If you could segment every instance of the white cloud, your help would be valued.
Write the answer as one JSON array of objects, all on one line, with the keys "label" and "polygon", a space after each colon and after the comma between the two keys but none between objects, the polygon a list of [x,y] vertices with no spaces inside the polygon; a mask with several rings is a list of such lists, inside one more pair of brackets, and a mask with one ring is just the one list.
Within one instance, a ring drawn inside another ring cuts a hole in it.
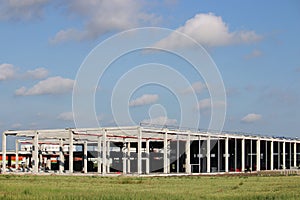
[{"label": "white cloud", "polygon": [[15,78],[16,76],[16,67],[15,67],[11,64],[7,64],[5,63],[0,65],[0,81],[3,81]]},{"label": "white cloud", "polygon": [[143,11],[143,5],[142,1],[128,0],[121,0],[123,1],[116,0],[104,1],[84,0],[86,1],[78,0],[74,0],[70,3],[66,2],[67,9],[71,15],[78,15],[84,19],[84,29],[80,30],[72,28],[61,30],[49,41],[52,43],[57,43],[64,42],[70,40],[74,40],[79,41],[84,40],[95,39],[101,35],[110,32],[114,31],[118,31],[140,26],[141,24],[145,25],[150,24],[156,24],[160,18],[152,14]]},{"label": "white cloud", "polygon": [[246,55],[245,57],[246,59],[250,59],[262,56],[263,55],[262,51],[258,50],[253,50],[251,53]]},{"label": "white cloud", "polygon": [[175,119],[170,119],[164,116],[160,116],[160,117],[150,119],[146,119],[141,122],[144,123],[156,125],[175,125],[177,124],[177,120]]},{"label": "white cloud", "polygon": [[15,95],[22,96],[36,95],[55,94],[61,94],[69,92],[73,89],[74,81],[74,80],[63,78],[59,76],[55,76],[57,77],[50,77],[37,83],[37,84],[30,88],[22,87],[18,89],[15,91]]},{"label": "white cloud", "polygon": [[33,70],[28,70],[25,74],[24,76],[27,78],[34,79],[42,79],[46,78],[49,74],[48,70],[44,68],[37,68]]},{"label": "white cloud", "polygon": [[129,106],[138,106],[147,105],[157,102],[157,101],[159,98],[159,96],[155,94],[145,94],[140,97],[129,102]]},{"label": "white cloud", "polygon": [[[201,100],[198,102],[197,109],[201,109],[199,110],[203,109],[201,110],[210,109],[212,106],[212,100],[210,98],[206,98],[206,99]],[[221,107],[225,106],[225,102],[221,101],[215,101],[214,104],[215,107]]]},{"label": "white cloud", "polygon": [[73,112],[62,112],[64,113],[60,113],[57,118],[57,119],[65,121],[73,121]]},{"label": "white cloud", "polygon": [[205,88],[206,90],[206,85],[199,81],[194,83],[190,86],[191,87],[186,88],[181,92],[184,94],[189,94],[195,92],[196,94],[200,94]]},{"label": "white cloud", "polygon": [[48,0],[1,0],[0,5],[0,20],[26,20],[35,19],[41,17],[43,14],[44,9],[45,5],[50,1]]},{"label": "white cloud", "polygon": [[253,123],[262,119],[262,115],[258,114],[250,113],[252,114],[249,114],[242,118],[241,121],[245,123]]},{"label": "white cloud", "polygon": [[[254,31],[246,31],[246,30],[230,32],[227,24],[223,21],[222,17],[214,15],[212,12],[207,14],[196,14],[193,18],[186,21],[185,24],[177,29],[175,30],[190,36],[202,45],[210,47],[227,45],[245,43],[250,43],[258,41],[262,39],[261,35],[257,35]],[[170,48],[187,47],[191,44],[188,44],[179,37],[177,33],[173,33],[164,39],[163,39],[153,46],[164,48]]]}]

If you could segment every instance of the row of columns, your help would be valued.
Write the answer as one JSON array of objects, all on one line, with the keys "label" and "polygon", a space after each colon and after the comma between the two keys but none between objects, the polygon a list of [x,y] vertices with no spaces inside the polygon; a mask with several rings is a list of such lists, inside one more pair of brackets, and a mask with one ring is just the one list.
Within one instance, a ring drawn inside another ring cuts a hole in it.
[{"label": "row of columns", "polygon": [[[98,173],[105,175],[109,173],[110,167],[108,162],[110,149],[110,141],[107,140],[107,131],[104,131],[102,136],[98,136],[98,156],[97,160],[98,166]],[[142,156],[142,143],[143,141],[141,128],[139,128],[137,132],[137,173],[142,175],[142,160],[144,159],[146,164],[145,170],[146,174],[150,174],[150,156],[149,147],[150,140],[146,140],[146,150],[144,158]],[[168,131],[165,129],[163,140],[164,145],[163,148],[163,172],[166,174],[170,173],[170,140],[168,137]],[[39,148],[39,133],[35,132],[32,141],[33,146],[32,151],[32,164],[34,173],[38,173],[39,159],[38,146]],[[123,141],[128,145],[122,149],[123,153],[123,174],[130,173],[130,142]],[[189,174],[193,172],[191,170],[190,153],[191,135],[189,131],[186,138],[185,147],[186,158],[185,161],[185,172]],[[73,149],[74,133],[69,129],[69,172],[73,174]],[[261,155],[261,138],[256,139],[250,139],[251,143],[256,141],[256,170],[260,172],[261,166],[260,167]],[[207,144],[206,159],[207,157],[207,173],[210,173],[211,165],[211,137],[209,134],[206,138]],[[63,146],[64,144],[62,139],[60,139],[59,166],[59,172],[64,173],[64,157]],[[225,172],[229,172],[229,137],[225,137]],[[87,166],[88,160],[87,161],[88,144],[85,140],[83,144],[83,172],[87,174]],[[241,138],[241,170],[245,172],[245,138]],[[4,132],[2,139],[2,151],[3,161],[2,165],[4,172],[6,167],[6,136]],[[274,140],[265,140],[271,143],[270,154],[270,169],[274,171]],[[293,166],[296,167],[297,163],[297,143],[289,142],[290,146],[290,161],[291,159],[291,144],[294,144],[294,150]],[[283,146],[282,150],[283,158],[283,169],[285,169],[286,159],[286,141],[277,141],[279,146],[281,142]],[[16,167],[18,167],[18,145],[19,147],[18,141],[16,141]],[[237,154],[236,140],[235,143],[235,157]],[[251,146],[251,160],[252,158],[252,144]],[[199,144],[199,157],[200,155],[200,142]],[[268,156],[267,152],[264,156]],[[177,149],[180,147],[177,144]],[[278,154],[280,150],[278,147]],[[235,164],[237,159],[235,158]]]}]

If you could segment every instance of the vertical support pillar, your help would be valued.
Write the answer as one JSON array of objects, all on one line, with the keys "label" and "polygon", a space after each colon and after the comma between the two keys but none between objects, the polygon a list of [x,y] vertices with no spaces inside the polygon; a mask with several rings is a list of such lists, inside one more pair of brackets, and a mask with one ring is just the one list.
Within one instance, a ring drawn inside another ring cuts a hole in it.
[{"label": "vertical support pillar", "polygon": [[69,131],[69,173],[72,174],[73,172],[73,148],[74,150],[73,141],[73,132],[70,128]]},{"label": "vertical support pillar", "polygon": [[278,148],[278,156],[277,154],[278,160],[278,169],[280,169],[281,158],[281,154],[280,147],[281,146],[279,140],[278,142],[278,146],[277,144]]},{"label": "vertical support pillar", "polygon": [[211,137],[209,133],[207,140],[207,156],[206,154],[207,158],[207,173],[210,173],[211,171],[211,153],[210,155],[211,151]]},{"label": "vertical support pillar", "polygon": [[217,161],[218,165],[218,172],[220,172],[221,168],[220,164],[220,160],[222,157],[221,153],[219,152],[221,152],[220,149],[220,138],[218,138],[217,143],[218,147],[218,151],[217,155],[218,163]]},{"label": "vertical support pillar", "polygon": [[87,173],[87,161],[88,161],[87,157],[87,153],[88,153],[87,149],[88,145],[87,147],[87,141],[84,141],[83,148],[84,159],[84,163],[82,164],[84,164],[83,168],[83,172],[86,173]]},{"label": "vertical support pillar", "polygon": [[180,169],[179,171],[180,159],[180,149],[179,140],[179,136],[178,135],[176,136],[177,138],[176,144],[177,142],[176,146],[177,145],[176,149],[176,153],[177,155],[176,154],[177,162],[176,160],[177,166],[177,173],[179,173]]},{"label": "vertical support pillar", "polygon": [[17,171],[19,167],[19,142],[20,141],[16,140],[15,147],[15,167]]},{"label": "vertical support pillar", "polygon": [[235,150],[234,156],[234,160],[235,164],[234,165],[235,167],[234,168],[236,173],[237,169],[237,138],[235,138],[235,147],[234,152]]},{"label": "vertical support pillar", "polygon": [[201,173],[201,155],[200,157],[201,153],[201,136],[199,136],[198,147],[198,172]]},{"label": "vertical support pillar", "polygon": [[289,142],[289,169],[293,168],[292,167],[292,144],[293,143]]},{"label": "vertical support pillar", "polygon": [[256,171],[260,171],[260,162],[261,158],[260,147],[260,138],[258,138],[256,144],[256,148],[257,146],[256,151]]},{"label": "vertical support pillar", "polygon": [[150,140],[147,140],[146,143],[146,174],[149,174],[150,172]]},{"label": "vertical support pillar", "polygon": [[282,163],[283,161],[282,167],[284,171],[286,168],[286,148],[285,150],[286,141],[283,141],[283,160]]},{"label": "vertical support pillar", "polygon": [[6,132],[3,132],[2,137],[2,173],[5,173],[6,171],[6,137],[7,137],[5,133]]},{"label": "vertical support pillar", "polygon": [[294,167],[297,167],[297,144],[295,141],[294,146]]},{"label": "vertical support pillar", "polygon": [[270,152],[271,150],[270,155],[270,170],[274,170],[274,142],[272,139],[271,144],[271,145]]},{"label": "vertical support pillar", "polygon": [[241,160],[242,164],[241,171],[244,172],[245,170],[245,138],[243,138],[242,141],[241,149],[242,153],[241,152],[242,156],[241,154],[242,159]]},{"label": "vertical support pillar", "polygon": [[33,164],[32,162],[33,168],[33,173],[36,173],[34,174],[38,173],[38,132],[35,132],[35,135],[33,139],[34,140],[33,143]]},{"label": "vertical support pillar", "polygon": [[110,173],[110,141],[107,141],[107,166],[106,164],[107,168],[107,173]]},{"label": "vertical support pillar", "polygon": [[268,142],[266,139],[265,144],[265,170],[268,170]]},{"label": "vertical support pillar", "polygon": [[252,166],[253,168],[253,143],[252,145],[253,141],[254,140],[250,139],[250,168],[252,172],[253,170]]},{"label": "vertical support pillar", "polygon": [[102,163],[101,152],[101,147],[102,139],[99,135],[98,137],[98,145],[97,143],[98,147],[97,164],[98,168],[97,166],[97,171],[100,175],[101,173],[102,170],[101,169],[102,165],[101,167]]},{"label": "vertical support pillar", "polygon": [[106,168],[107,164],[107,149],[106,151],[107,143],[107,130],[105,130],[102,137],[103,137],[103,143],[102,158],[102,164],[103,162],[102,169],[103,169],[102,172],[103,175],[106,175],[107,170],[106,172],[107,166]]},{"label": "vertical support pillar", "polygon": [[127,172],[130,173],[131,171],[131,164],[130,166],[131,162],[130,158],[131,159],[130,155],[131,157],[130,153],[131,155],[130,150],[131,149],[130,145],[131,147],[130,142],[128,142],[127,145]]},{"label": "vertical support pillar", "polygon": [[229,139],[227,136],[225,139],[225,172],[229,172]]},{"label": "vertical support pillar", "polygon": [[164,174],[167,174],[168,172],[168,132],[169,131],[165,130],[164,139],[164,152],[163,156],[164,154],[164,160],[163,158],[164,164]]},{"label": "vertical support pillar", "polygon": [[60,139],[59,150],[59,173],[63,173],[64,169],[64,158],[63,145],[63,141],[64,140]]},{"label": "vertical support pillar", "polygon": [[137,147],[138,145],[137,160],[137,172],[138,174],[142,174],[142,131],[140,126],[137,131],[138,131],[138,142]]},{"label": "vertical support pillar", "polygon": [[185,169],[187,174],[191,174],[190,158],[190,132],[188,132],[188,136],[186,137],[188,137],[185,145],[185,150],[186,156]]},{"label": "vertical support pillar", "polygon": [[123,160],[122,164],[123,162],[123,167],[122,171],[124,175],[127,173],[127,168],[126,170],[127,164],[127,158],[126,145],[125,138],[123,142],[122,153],[122,162]]},{"label": "vertical support pillar", "polygon": [[150,172],[150,140],[147,140],[146,143],[146,174],[149,174]]}]

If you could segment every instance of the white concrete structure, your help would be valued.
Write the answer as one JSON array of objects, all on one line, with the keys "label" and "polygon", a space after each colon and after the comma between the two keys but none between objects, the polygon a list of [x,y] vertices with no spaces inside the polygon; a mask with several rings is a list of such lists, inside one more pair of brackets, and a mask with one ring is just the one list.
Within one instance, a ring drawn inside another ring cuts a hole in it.
[{"label": "white concrete structure", "polygon": [[[57,152],[60,173],[72,173],[79,171],[86,173],[93,171],[99,174],[104,175],[117,172],[125,174],[131,173],[136,174],[148,174],[157,172],[166,174],[175,173],[187,173],[236,172],[270,170],[279,169],[290,169],[298,167],[300,163],[300,142],[298,139],[245,135],[228,133],[218,133],[175,129],[163,127],[135,126],[131,127],[114,127],[79,129],[33,130],[17,131],[4,131],[2,137],[2,172],[6,173],[6,169],[10,164],[10,159],[7,155],[6,142],[8,137],[16,137],[16,142],[15,157],[17,162],[19,153],[19,144],[24,144],[20,150],[28,150],[32,163],[32,169],[33,173],[39,173],[39,168],[42,163],[49,166],[49,152]],[[97,147],[95,152],[88,150],[92,146]],[[76,151],[76,146],[82,146],[81,152]],[[78,169],[79,164],[82,168]]]}]

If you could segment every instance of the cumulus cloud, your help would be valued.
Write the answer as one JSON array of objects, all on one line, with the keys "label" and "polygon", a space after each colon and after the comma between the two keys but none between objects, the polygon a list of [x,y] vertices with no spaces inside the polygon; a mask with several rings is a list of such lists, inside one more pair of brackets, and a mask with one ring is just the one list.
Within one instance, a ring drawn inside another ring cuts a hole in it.
[{"label": "cumulus cloud", "polygon": [[46,78],[49,74],[48,70],[44,68],[37,68],[33,70],[28,70],[25,74],[24,76],[27,78],[34,79],[42,79]]},{"label": "cumulus cloud", "polygon": [[66,6],[68,11],[71,15],[78,15],[84,19],[84,26],[83,30],[79,30],[74,28],[69,28],[61,30],[49,41],[52,43],[57,43],[64,42],[70,40],[80,41],[83,40],[95,39],[101,35],[110,32],[114,31],[118,31],[140,26],[141,24],[146,25],[156,24],[160,19],[160,18],[153,14],[145,12],[143,9],[143,4],[141,1],[129,0],[121,0],[123,1],[116,0],[104,1],[84,0],[86,1],[79,0],[75,0],[70,3],[67,2]]},{"label": "cumulus cloud", "polygon": [[43,13],[45,6],[49,1],[50,0],[1,0],[0,3],[0,20],[27,20],[39,18],[43,15]]},{"label": "cumulus cloud", "polygon": [[[228,25],[223,21],[222,17],[214,15],[212,12],[207,14],[203,13],[204,14],[196,14],[193,18],[186,21],[185,24],[177,29],[175,30],[185,34],[191,37],[201,44],[209,47],[222,46],[234,44],[249,43],[256,42],[262,39],[262,37],[253,31],[243,30],[230,32]],[[153,46],[155,47],[166,48],[170,48],[187,47],[191,45],[182,40],[176,33],[172,33],[167,37],[163,39]]]},{"label": "cumulus cloud", "polygon": [[157,102],[157,101],[159,98],[159,96],[155,94],[145,94],[140,97],[129,102],[129,106],[140,106],[147,105]]},{"label": "cumulus cloud", "polygon": [[253,113],[247,115],[241,119],[241,122],[246,123],[253,123],[262,119],[262,115]]},{"label": "cumulus cloud", "polygon": [[5,63],[0,65],[0,81],[3,81],[15,78],[16,76],[16,71],[17,71],[16,67],[11,64],[7,64]]},{"label": "cumulus cloud", "polygon": [[[210,109],[212,106],[212,100],[209,98],[205,98],[207,99],[200,100],[197,105],[197,109],[201,110]],[[221,107],[225,106],[225,102],[221,101],[215,101],[214,104],[215,107],[219,107],[223,106]]]},{"label": "cumulus cloud", "polygon": [[186,88],[181,92],[184,94],[190,94],[195,92],[196,94],[200,94],[205,88],[206,90],[206,85],[199,81],[194,83],[190,86],[191,87]]},{"label": "cumulus cloud", "polygon": [[64,113],[60,113],[57,118],[57,119],[65,121],[73,121],[73,112],[62,112]]},{"label": "cumulus cloud", "polygon": [[75,81],[70,79],[59,77],[61,76],[58,76],[54,77],[50,77],[37,83],[37,84],[30,88],[22,87],[18,89],[15,91],[15,95],[20,96],[40,95],[51,94],[61,94],[69,92],[73,89],[74,82]]},{"label": "cumulus cloud", "polygon": [[262,56],[263,55],[262,51],[258,50],[253,50],[251,53],[246,55],[245,58],[246,59],[250,59]]},{"label": "cumulus cloud", "polygon": [[160,116],[160,117],[150,119],[146,119],[141,122],[144,123],[158,125],[175,125],[177,124],[177,120],[175,119],[170,119],[164,116]]}]

